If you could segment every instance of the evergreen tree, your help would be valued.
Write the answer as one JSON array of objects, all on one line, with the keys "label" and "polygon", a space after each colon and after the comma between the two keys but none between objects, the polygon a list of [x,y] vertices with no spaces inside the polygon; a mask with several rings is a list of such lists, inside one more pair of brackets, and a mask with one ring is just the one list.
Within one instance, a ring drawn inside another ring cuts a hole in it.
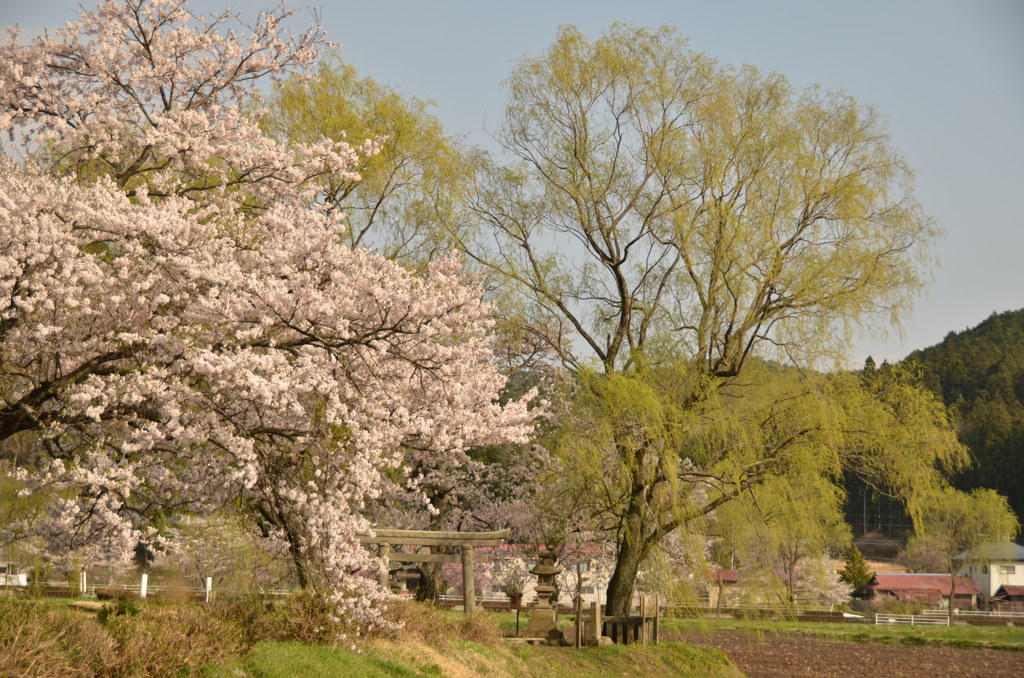
[{"label": "evergreen tree", "polygon": [[868,563],[859,549],[855,546],[850,546],[845,555],[845,565],[839,572],[840,580],[852,586],[855,590],[864,586],[870,582],[874,574],[869,570]]},{"label": "evergreen tree", "polygon": [[966,491],[982,488],[994,489],[1005,496],[1016,514],[1024,513],[1024,435],[1024,310],[994,314],[976,327],[948,334],[940,344],[913,353],[904,361],[916,364],[921,373],[922,383],[952,408],[959,423],[959,438],[970,450],[976,461],[975,465],[952,479],[957,488]]}]

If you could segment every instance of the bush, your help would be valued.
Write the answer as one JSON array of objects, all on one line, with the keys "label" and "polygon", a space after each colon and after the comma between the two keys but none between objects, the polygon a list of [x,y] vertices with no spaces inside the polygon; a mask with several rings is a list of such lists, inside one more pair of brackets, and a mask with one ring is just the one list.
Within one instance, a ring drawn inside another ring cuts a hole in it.
[{"label": "bush", "polygon": [[106,627],[118,646],[119,665],[108,674],[114,676],[147,676],[196,675],[203,665],[209,663],[223,663],[242,655],[248,647],[240,628],[219,618],[200,605],[188,604],[149,604],[138,615],[122,615],[109,618]]},{"label": "bush", "polygon": [[124,616],[131,616],[139,613],[139,607],[133,600],[126,598],[119,598],[112,603],[104,604],[97,613],[97,621],[101,624],[106,624],[109,619],[113,617]]},{"label": "bush", "polygon": [[[139,602],[126,597],[107,602],[94,619],[84,613],[62,609],[38,600],[0,599],[0,676],[64,677],[147,678],[196,675],[205,664],[224,664],[244,654],[254,644],[261,641],[299,641],[309,643],[332,643],[343,634],[354,635],[361,631],[334,619],[333,606],[310,594],[296,594],[271,605],[257,598],[207,604],[151,601]],[[424,619],[420,627],[437,626],[430,633],[436,639],[450,638],[478,640],[497,636],[497,627],[484,615],[465,618],[433,611],[439,617],[433,621]]]},{"label": "bush", "polygon": [[40,601],[13,599],[0,599],[0,676],[28,676],[43,678],[105,676],[118,660],[115,642],[100,626],[80,613],[56,609]]},{"label": "bush", "polygon": [[388,612],[388,619],[401,624],[401,633],[404,638],[414,637],[429,645],[436,646],[452,640],[486,643],[500,643],[501,633],[496,616],[482,611],[471,615],[446,611],[427,604],[410,601],[401,601],[390,605]]},{"label": "bush", "polygon": [[140,600],[139,595],[127,589],[109,588],[95,589],[95,594],[98,600],[113,600],[117,601],[126,600]]},{"label": "bush", "polygon": [[301,592],[276,601],[266,601],[256,596],[228,601],[217,602],[211,606],[211,612],[220,618],[239,627],[247,643],[252,644],[262,641],[278,641],[295,640],[313,643],[330,643],[342,635],[353,630],[335,618],[333,606],[312,593]]},{"label": "bush", "polygon": [[282,635],[279,640],[296,640],[313,643],[333,642],[348,630],[344,624],[340,623],[335,616],[337,607],[312,593],[300,592],[274,606],[272,615],[280,627]]},{"label": "bush", "polygon": [[886,596],[887,597],[870,600],[857,600],[853,601],[853,607],[856,611],[861,612],[882,614],[886,613],[895,614],[919,614],[926,608],[935,607],[925,603],[905,602],[901,602],[894,597]]},{"label": "bush", "polygon": [[248,647],[238,626],[218,618],[199,605],[172,604],[168,605],[152,604],[139,608],[130,601],[118,601],[124,611],[118,614],[116,606],[105,606],[108,610],[103,626],[82,613],[55,608],[41,601],[8,599],[0,601],[0,676],[23,676],[37,678],[129,678],[149,678],[196,675],[203,664],[227,662],[241,655]]},{"label": "bush", "polygon": [[279,638],[280,630],[276,627],[272,612],[273,607],[257,597],[253,596],[239,599],[222,599],[210,604],[209,611],[218,618],[237,627],[241,633],[245,643],[250,646],[262,641],[273,640]]}]

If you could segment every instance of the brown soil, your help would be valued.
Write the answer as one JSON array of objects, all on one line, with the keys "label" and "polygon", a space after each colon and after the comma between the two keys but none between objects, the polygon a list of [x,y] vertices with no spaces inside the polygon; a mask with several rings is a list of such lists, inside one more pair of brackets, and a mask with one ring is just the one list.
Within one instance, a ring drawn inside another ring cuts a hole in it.
[{"label": "brown soil", "polygon": [[780,678],[784,677],[843,678],[859,675],[876,675],[888,678],[937,677],[1019,678],[1024,675],[1024,652],[988,650],[963,650],[929,647],[916,647],[850,643],[790,634],[767,633],[762,635],[741,631],[721,631],[710,633],[684,633],[677,639],[697,645],[713,647],[722,651],[750,678]]}]

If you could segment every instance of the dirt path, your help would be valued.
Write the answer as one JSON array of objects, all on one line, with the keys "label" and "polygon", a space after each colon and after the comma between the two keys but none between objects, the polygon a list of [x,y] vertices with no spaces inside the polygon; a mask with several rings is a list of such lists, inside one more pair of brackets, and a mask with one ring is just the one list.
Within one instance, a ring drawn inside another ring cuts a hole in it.
[{"label": "dirt path", "polygon": [[883,675],[888,678],[937,677],[1024,678],[1024,652],[985,650],[960,650],[930,647],[911,647],[900,645],[862,644],[841,642],[796,635],[767,633],[762,635],[741,631],[721,631],[710,633],[683,633],[679,639],[697,645],[713,647],[722,651],[750,678],[781,678],[785,677],[844,678],[860,675]]}]

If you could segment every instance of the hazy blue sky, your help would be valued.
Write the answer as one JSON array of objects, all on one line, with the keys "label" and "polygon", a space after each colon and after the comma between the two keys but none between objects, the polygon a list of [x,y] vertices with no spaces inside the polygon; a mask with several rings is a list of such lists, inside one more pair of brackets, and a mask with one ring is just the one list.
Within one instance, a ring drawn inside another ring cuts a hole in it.
[{"label": "hazy blue sky", "polygon": [[[450,133],[465,134],[472,143],[494,147],[485,129],[497,126],[505,99],[500,85],[517,59],[544,51],[560,25],[573,24],[593,38],[615,21],[653,27],[668,23],[689,39],[692,47],[726,63],[750,63],[764,70],[784,72],[796,85],[817,83],[844,90],[888,117],[892,138],[917,173],[917,196],[946,234],[937,252],[941,260],[928,293],[905,320],[905,339],[861,340],[848,350],[851,361],[860,363],[867,354],[897,360],[913,349],[937,343],[947,333],[975,325],[994,312],[1024,307],[1024,37],[1024,0],[861,0],[841,3],[824,0],[712,1],[590,1],[364,0],[362,2],[322,2],[322,22],[331,40],[341,44],[341,56],[363,73],[404,93],[436,102],[436,112]],[[0,0],[0,25],[19,23],[32,33],[71,20],[78,2],[66,0]],[[202,0],[188,4],[198,14],[230,5],[249,16],[272,2]],[[303,23],[308,23],[305,5],[293,1]]]}]

